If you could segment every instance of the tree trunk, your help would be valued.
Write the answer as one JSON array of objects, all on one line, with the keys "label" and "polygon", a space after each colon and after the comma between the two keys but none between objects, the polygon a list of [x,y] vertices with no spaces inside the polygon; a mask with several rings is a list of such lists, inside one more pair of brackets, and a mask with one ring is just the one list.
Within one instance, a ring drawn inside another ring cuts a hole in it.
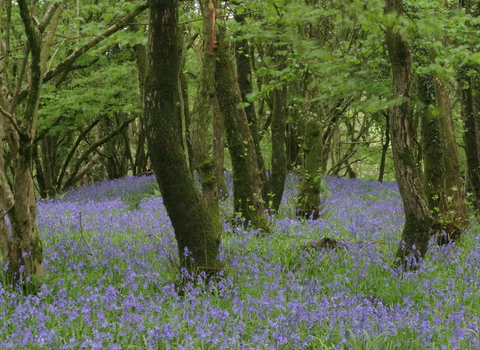
[{"label": "tree trunk", "polygon": [[465,151],[467,159],[467,167],[469,186],[473,194],[475,208],[480,212],[480,81],[479,77],[480,73],[480,68],[466,65],[459,69],[458,79],[461,91],[461,102],[465,129],[464,133]]},{"label": "tree trunk", "polygon": [[[251,58],[253,51],[247,39],[241,38],[235,41],[235,52],[237,75],[237,79],[240,91],[242,101],[247,103],[247,95],[253,92],[252,69]],[[262,182],[265,186],[266,180],[265,167],[263,157],[260,146],[259,121],[255,109],[255,105],[253,102],[249,102],[244,108],[247,118],[255,147],[260,174]],[[245,23],[245,18],[246,14],[235,14],[234,18],[237,23],[241,24],[240,29]],[[241,30],[237,35],[241,35]],[[264,196],[265,191],[261,192]]]},{"label": "tree trunk", "polygon": [[297,216],[314,219],[319,218],[322,210],[321,185],[322,141],[320,124],[314,117],[310,117],[306,125],[304,145],[304,163],[303,174],[299,192],[297,207]]},{"label": "tree trunk", "polygon": [[[199,271],[206,271],[209,275],[222,266],[218,258],[220,239],[215,233],[215,226],[212,216],[198,190],[186,162],[185,154],[182,148],[182,139],[178,104],[179,100],[178,77],[179,72],[178,51],[178,0],[150,0],[149,41],[149,62],[145,80],[144,109],[144,121],[152,163],[167,211],[172,223],[178,245],[180,264],[195,274]],[[191,255],[184,255],[187,248]]]},{"label": "tree trunk", "polygon": [[[105,31],[94,37],[50,70],[46,71],[47,62],[52,56],[50,51],[62,10],[59,2],[54,2],[47,7],[41,22],[33,18],[29,4],[24,0],[17,0],[17,4],[25,32],[18,32],[19,37],[26,37],[27,41],[24,46],[26,55],[23,59],[25,75],[20,74],[14,78],[18,79],[16,91],[10,91],[7,84],[11,70],[7,65],[10,58],[14,57],[3,43],[3,35],[10,35],[11,33],[0,33],[0,72],[0,139],[2,143],[0,150],[0,238],[4,265],[6,286],[21,284],[25,288],[30,284],[35,287],[42,282],[44,276],[42,243],[35,228],[36,207],[31,169],[36,138],[39,100],[43,84],[69,69],[78,58],[105,38],[123,28],[147,7],[144,3]],[[10,160],[14,175],[12,184],[8,179],[5,172],[5,162],[7,156]],[[5,215],[10,219],[11,231],[5,224]],[[8,150],[3,149],[5,139],[8,143]],[[16,110],[22,103],[21,113]],[[29,77],[25,85],[25,76]],[[15,114],[21,115],[17,120]]]},{"label": "tree trunk", "polygon": [[[286,159],[286,152],[285,148],[286,138],[285,134],[286,130],[287,96],[287,87],[284,82],[279,82],[282,86],[274,89],[273,94],[273,101],[271,130],[272,136],[271,140],[272,148],[272,162],[271,173],[269,178],[267,187],[268,191],[267,195],[271,197],[267,201],[272,204],[269,208],[278,213],[284,190],[287,172]],[[287,48],[284,44],[276,49],[283,54],[276,54],[276,58],[278,70],[281,71],[286,68]]]},{"label": "tree trunk", "polygon": [[446,237],[439,236],[438,243],[443,244],[453,241],[459,241],[463,233],[468,226],[469,222],[468,217],[468,209],[464,201],[465,197],[464,182],[461,173],[455,134],[452,116],[445,89],[440,77],[436,76],[434,81],[435,83],[435,91],[438,108],[438,112],[442,143],[444,151],[445,176],[445,182],[443,204],[444,211],[440,213],[442,221],[442,229],[446,232]]},{"label": "tree trunk", "polygon": [[188,81],[184,71],[185,69],[186,52],[187,50],[183,31],[178,30],[178,59],[180,63],[178,82],[178,88],[179,104],[181,120],[182,140],[182,146],[185,154],[188,167],[193,175],[194,171],[192,149],[190,134],[190,116],[188,90]]},{"label": "tree trunk", "polygon": [[[136,175],[144,173],[148,171],[148,160],[147,155],[145,149],[145,145],[146,137],[144,127],[141,121],[137,123],[139,124],[134,124],[134,128],[137,139],[135,155],[135,160],[133,170],[133,175]],[[134,47],[136,63],[138,70],[139,85],[142,98],[143,98],[144,90],[145,77],[147,66],[147,48],[145,45],[136,43]],[[133,31],[139,31],[139,25],[133,23],[129,28]]]},{"label": "tree trunk", "polygon": [[193,155],[195,166],[200,178],[203,196],[214,220],[218,225],[216,228],[216,235],[220,236],[222,227],[220,221],[218,184],[215,172],[215,159],[211,150],[212,144],[211,125],[213,120],[216,106],[215,91],[214,83],[215,75],[216,17],[215,3],[211,0],[202,0],[200,4],[203,20],[203,38],[204,42],[203,47],[203,56],[200,77],[199,87],[193,113],[193,118],[191,128],[191,136],[193,147]]},{"label": "tree trunk", "polygon": [[[397,28],[388,27],[386,31],[386,42],[393,73],[393,91],[392,98],[399,101],[392,106],[390,112],[391,120],[390,129],[392,140],[392,147],[396,176],[405,211],[405,222],[401,242],[396,253],[397,263],[408,267],[412,256],[415,264],[424,256],[428,248],[428,244],[432,231],[432,221],[422,188],[415,157],[415,134],[411,104],[412,98],[412,65],[409,47],[406,41],[402,37]],[[403,15],[403,5],[401,0],[386,0],[385,14],[395,13],[399,16]]]},{"label": "tree trunk", "polygon": [[[429,207],[436,217],[440,210],[441,204],[443,201],[443,197],[445,185],[445,171],[444,152],[441,140],[442,140],[438,115],[435,106],[435,88],[432,74],[418,75],[418,93],[419,103],[417,109],[421,122],[422,148],[424,170],[426,199]],[[439,221],[437,216],[434,221]]]},{"label": "tree trunk", "polygon": [[228,146],[230,152],[233,170],[234,194],[234,212],[242,215],[246,225],[250,224],[265,231],[269,231],[264,212],[264,205],[262,195],[262,185],[255,146],[244,109],[237,106],[242,102],[238,84],[235,78],[233,61],[230,51],[230,46],[225,36],[226,28],[220,26],[217,35],[218,44],[216,66],[216,93],[220,109],[223,116]]},{"label": "tree trunk", "polygon": [[383,180],[385,172],[386,159],[388,150],[390,145],[390,134],[389,129],[390,117],[388,111],[384,114],[386,122],[385,133],[385,141],[382,146],[381,163],[380,161],[379,176],[378,181],[383,183]]},{"label": "tree trunk", "polygon": [[[35,288],[42,283],[44,277],[43,254],[43,246],[35,228],[36,206],[31,166],[33,159],[33,141],[35,137],[38,107],[43,80],[43,74],[55,31],[61,12],[58,5],[51,7],[52,13],[49,30],[46,36],[43,49],[38,25],[34,23],[27,3],[23,0],[19,0],[18,5],[30,49],[29,88],[21,122],[17,121],[13,115],[14,106],[14,102],[6,96],[2,96],[1,102],[2,112],[0,136],[2,141],[7,139],[15,170],[13,181],[13,190],[8,186],[3,160],[0,165],[0,180],[2,219],[0,232],[1,236],[3,261],[5,265],[6,286],[28,288],[29,284]],[[8,214],[11,226],[11,236],[5,227],[4,216]],[[3,146],[0,154],[3,158]],[[10,54],[3,51],[4,56]],[[6,87],[3,91],[9,91]]]}]

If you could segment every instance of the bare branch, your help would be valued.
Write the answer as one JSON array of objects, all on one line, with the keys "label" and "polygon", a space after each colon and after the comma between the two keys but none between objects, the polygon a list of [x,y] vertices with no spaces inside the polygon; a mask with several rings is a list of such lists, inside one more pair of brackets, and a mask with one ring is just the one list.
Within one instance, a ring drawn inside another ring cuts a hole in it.
[{"label": "bare branch", "polygon": [[104,144],[114,137],[119,133],[132,122],[137,118],[135,117],[131,117],[124,121],[118,128],[114,130],[103,138],[97,141],[92,144],[84,151],[76,162],[73,169],[72,173],[65,183],[61,188],[66,189],[73,185],[77,179],[77,174],[80,168],[81,164],[88,156],[92,152],[100,146]]},{"label": "bare branch", "polygon": [[22,134],[21,130],[18,125],[13,115],[8,112],[1,106],[0,107],[0,113],[2,113],[11,123],[18,134]]},{"label": "bare branch", "polygon": [[38,29],[40,33],[43,33],[46,28],[47,27],[55,12],[59,6],[59,4],[60,3],[56,2],[50,6],[46,12],[42,20],[38,25]]}]

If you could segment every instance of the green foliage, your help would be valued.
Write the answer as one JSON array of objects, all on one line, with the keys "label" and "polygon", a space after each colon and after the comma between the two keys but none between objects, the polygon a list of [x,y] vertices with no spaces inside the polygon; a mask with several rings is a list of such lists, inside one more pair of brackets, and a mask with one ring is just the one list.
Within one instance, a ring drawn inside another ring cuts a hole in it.
[{"label": "green foliage", "polygon": [[65,118],[65,122],[51,128],[48,134],[53,136],[63,132],[67,129],[76,130],[81,126],[86,126],[86,121],[95,116],[112,115],[116,113],[132,114],[141,114],[141,100],[138,85],[138,76],[134,62],[126,62],[122,64],[112,64],[103,67],[96,71],[90,70],[86,76],[77,76],[66,86],[59,90],[48,89],[43,96],[41,109],[39,111],[39,130],[50,128],[59,117]]}]

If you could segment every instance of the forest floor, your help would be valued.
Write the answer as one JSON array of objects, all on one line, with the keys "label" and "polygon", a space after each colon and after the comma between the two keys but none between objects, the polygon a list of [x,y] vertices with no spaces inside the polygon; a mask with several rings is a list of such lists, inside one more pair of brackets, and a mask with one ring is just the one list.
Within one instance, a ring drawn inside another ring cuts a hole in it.
[{"label": "forest floor", "polygon": [[[403,210],[397,186],[392,182],[382,183],[332,177],[326,178],[325,214],[318,220],[298,220],[294,214],[298,180],[290,177],[279,214],[269,218],[273,234],[266,236],[255,230],[232,225],[232,199],[221,204],[225,221],[220,258],[225,262],[226,268],[222,277],[207,285],[200,278],[178,292],[177,250],[173,232],[154,179],[150,177],[129,177],[72,190],[58,199],[38,201],[38,229],[45,244],[45,265],[48,279],[36,295],[27,296],[0,288],[0,348],[5,349],[365,349],[480,349],[480,227],[473,223],[461,244],[440,247],[433,243],[423,263],[416,272],[405,272],[393,267],[394,256],[403,226]],[[302,249],[304,244],[327,237],[343,242],[335,249]]]}]

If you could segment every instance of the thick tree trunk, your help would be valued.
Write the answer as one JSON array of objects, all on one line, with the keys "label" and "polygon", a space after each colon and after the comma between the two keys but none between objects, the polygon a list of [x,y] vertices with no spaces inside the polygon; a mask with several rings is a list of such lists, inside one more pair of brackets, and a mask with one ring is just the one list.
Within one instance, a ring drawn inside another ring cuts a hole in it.
[{"label": "thick tree trunk", "polygon": [[238,84],[235,78],[233,61],[230,51],[230,46],[225,36],[226,28],[220,26],[217,34],[218,42],[216,68],[216,93],[222,115],[223,115],[227,141],[232,163],[234,188],[234,211],[242,215],[245,220],[245,224],[251,224],[256,227],[268,232],[268,227],[264,212],[264,205],[262,195],[262,185],[255,146],[244,109],[237,106],[242,102]]},{"label": "thick tree trunk", "polygon": [[[177,54],[178,34],[178,0],[150,0],[149,43],[149,63],[145,81],[144,106],[144,120],[152,163],[162,195],[164,204],[171,219],[179,249],[179,257],[181,266],[196,274],[200,269],[210,274],[223,265],[218,259],[220,240],[216,233],[215,226],[212,216],[196,186],[192,175],[187,165],[182,145],[181,130],[177,127],[180,120],[178,105],[179,97],[178,81],[179,65]],[[186,248],[190,251],[191,256],[184,256]]]},{"label": "thick tree trunk", "polygon": [[[402,240],[396,253],[398,265],[407,265],[412,255],[415,261],[424,256],[428,248],[428,244],[432,231],[432,221],[422,188],[415,157],[415,133],[411,106],[412,94],[412,65],[409,47],[407,43],[402,37],[397,28],[388,27],[386,31],[386,41],[393,74],[393,100],[401,100],[391,107],[390,113],[391,119],[390,130],[392,138],[392,147],[396,176],[405,211],[405,223],[402,235]],[[403,14],[403,5],[401,0],[386,0],[385,13],[390,14],[395,13],[400,16]]]}]

